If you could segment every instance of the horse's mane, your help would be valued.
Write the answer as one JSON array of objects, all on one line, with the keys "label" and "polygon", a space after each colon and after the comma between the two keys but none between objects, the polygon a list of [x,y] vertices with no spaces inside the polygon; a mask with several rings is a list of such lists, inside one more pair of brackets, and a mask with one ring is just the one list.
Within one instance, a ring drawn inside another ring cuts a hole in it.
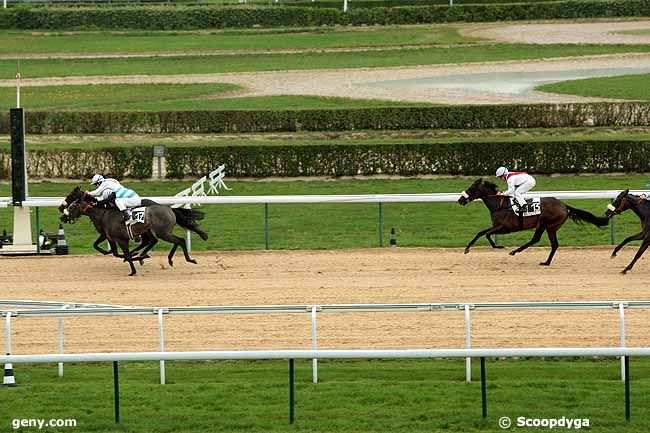
[{"label": "horse's mane", "polygon": [[496,192],[498,189],[497,185],[493,183],[488,181],[484,181],[483,183],[486,187],[491,189]]}]

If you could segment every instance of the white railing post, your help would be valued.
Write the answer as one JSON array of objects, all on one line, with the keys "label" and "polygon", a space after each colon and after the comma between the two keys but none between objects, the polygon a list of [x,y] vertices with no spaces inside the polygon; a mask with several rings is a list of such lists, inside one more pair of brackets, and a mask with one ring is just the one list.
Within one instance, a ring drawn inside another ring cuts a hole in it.
[{"label": "white railing post", "polygon": [[347,12],[348,10],[348,0],[344,0],[343,5],[343,12]]},{"label": "white railing post", "polygon": [[[316,316],[316,307],[312,305],[311,310],[311,317],[312,329],[311,336],[312,342],[311,346],[312,350],[317,350],[317,339]],[[318,359],[312,359],[313,383],[318,383],[318,365],[317,367]]]},{"label": "white railing post", "polygon": [[[470,330],[471,332],[470,321],[470,309],[469,305],[464,305],[465,317],[465,338],[466,348],[469,349],[471,348],[471,335]],[[471,382],[471,358],[467,356],[466,361],[466,382],[469,383]]]},{"label": "white railing post", "polygon": [[[625,342],[625,330],[624,303],[620,301],[619,306],[620,330],[620,347],[624,349],[626,345]],[[621,380],[625,382],[625,357],[621,355]]]},{"label": "white railing post", "polygon": [[[160,352],[164,352],[164,329],[163,314],[163,310],[161,307],[158,311],[159,338]],[[163,385],[165,384],[165,361],[160,359],[160,384]]]},{"label": "white railing post", "polygon": [[186,246],[188,253],[191,252],[191,234],[190,230],[186,230]]},{"label": "white railing post", "polygon": [[11,344],[11,311],[8,311],[6,314],[5,336],[5,345],[6,349],[5,352],[6,354],[10,354],[12,353]]}]

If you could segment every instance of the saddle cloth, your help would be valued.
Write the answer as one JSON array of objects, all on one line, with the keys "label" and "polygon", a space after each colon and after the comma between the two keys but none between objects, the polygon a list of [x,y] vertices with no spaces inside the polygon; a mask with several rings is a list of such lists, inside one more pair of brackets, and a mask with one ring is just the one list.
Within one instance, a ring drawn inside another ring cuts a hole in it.
[{"label": "saddle cloth", "polygon": [[146,208],[144,207],[138,207],[132,209],[131,214],[132,220],[135,222],[132,224],[140,223],[144,223],[145,221],[145,212]]},{"label": "saddle cloth", "polygon": [[[529,216],[533,216],[541,214],[540,198],[535,198],[531,199],[527,199],[524,207],[523,217]],[[511,197],[510,200],[513,212],[517,213],[519,210],[519,206],[515,199]]]}]

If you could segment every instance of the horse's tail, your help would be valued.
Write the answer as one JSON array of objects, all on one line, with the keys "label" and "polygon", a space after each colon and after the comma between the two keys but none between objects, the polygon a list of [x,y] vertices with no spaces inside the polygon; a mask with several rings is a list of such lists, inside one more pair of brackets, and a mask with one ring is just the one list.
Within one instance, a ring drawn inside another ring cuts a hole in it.
[{"label": "horse's tail", "polygon": [[608,225],[609,219],[605,217],[599,217],[587,211],[579,209],[566,205],[568,211],[568,215],[573,221],[577,223],[581,223],[585,221],[599,227],[603,227]]},{"label": "horse's tail", "polygon": [[198,210],[193,209],[177,208],[172,208],[173,211],[176,217],[177,224],[183,228],[187,229],[196,233],[204,240],[208,240],[208,234],[201,229],[195,221],[204,220],[204,213]]}]

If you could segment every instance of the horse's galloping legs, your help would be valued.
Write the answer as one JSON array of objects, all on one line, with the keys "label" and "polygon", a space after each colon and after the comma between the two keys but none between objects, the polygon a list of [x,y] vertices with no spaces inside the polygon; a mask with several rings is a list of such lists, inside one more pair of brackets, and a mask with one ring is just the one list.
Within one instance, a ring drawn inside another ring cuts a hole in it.
[{"label": "horse's galloping legs", "polygon": [[127,239],[125,240],[120,240],[119,243],[124,253],[124,260],[128,262],[131,268],[131,272],[128,276],[133,276],[136,274],[136,270],[130,253],[129,250],[129,240]]},{"label": "horse's galloping legs", "polygon": [[629,270],[631,270],[634,265],[636,262],[643,254],[650,244],[650,236],[646,236],[643,241],[640,247],[632,261],[627,266],[623,271],[621,271],[622,274],[626,274]]},{"label": "horse's galloping legs", "polygon": [[194,264],[198,263],[195,260],[191,259],[188,253],[185,239],[172,234],[173,233],[165,233],[157,235],[162,239],[174,244],[168,256],[168,262],[170,266],[173,266],[173,257],[178,246],[180,245],[183,251],[186,261]]},{"label": "horse's galloping legs", "polygon": [[642,240],[644,236],[643,232],[640,232],[636,234],[629,237],[624,240],[617,246],[616,246],[611,255],[611,259],[612,258],[616,257],[616,254],[628,243],[632,241],[638,240]]},{"label": "horse's galloping legs", "polygon": [[95,241],[93,245],[94,249],[104,255],[107,255],[112,253],[115,254],[115,249],[111,246],[111,251],[107,250],[104,249],[99,246],[101,242],[105,241],[107,239],[105,235],[104,234],[100,234],[96,241]]},{"label": "horse's galloping legs", "polygon": [[508,253],[512,256],[524,250],[540,241],[542,235],[546,228],[545,226],[539,226],[536,230],[531,240],[518,248]]},{"label": "horse's galloping legs", "polygon": [[151,235],[149,239],[149,242],[146,248],[140,252],[139,257],[143,259],[148,257],[147,254],[153,247],[157,244],[158,240],[155,236]]},{"label": "horse's galloping legs", "polygon": [[547,230],[547,234],[551,244],[551,250],[549,255],[546,261],[539,264],[545,266],[550,266],[552,260],[559,246],[559,241],[558,243],[556,232],[557,234],[558,227],[548,227]]},{"label": "horse's galloping legs", "polygon": [[502,248],[502,247],[495,245],[489,235],[493,234],[497,232],[501,229],[499,228],[492,227],[478,232],[465,248],[464,254],[468,254],[470,249],[475,243],[479,238],[485,235],[488,240],[493,248]]}]

